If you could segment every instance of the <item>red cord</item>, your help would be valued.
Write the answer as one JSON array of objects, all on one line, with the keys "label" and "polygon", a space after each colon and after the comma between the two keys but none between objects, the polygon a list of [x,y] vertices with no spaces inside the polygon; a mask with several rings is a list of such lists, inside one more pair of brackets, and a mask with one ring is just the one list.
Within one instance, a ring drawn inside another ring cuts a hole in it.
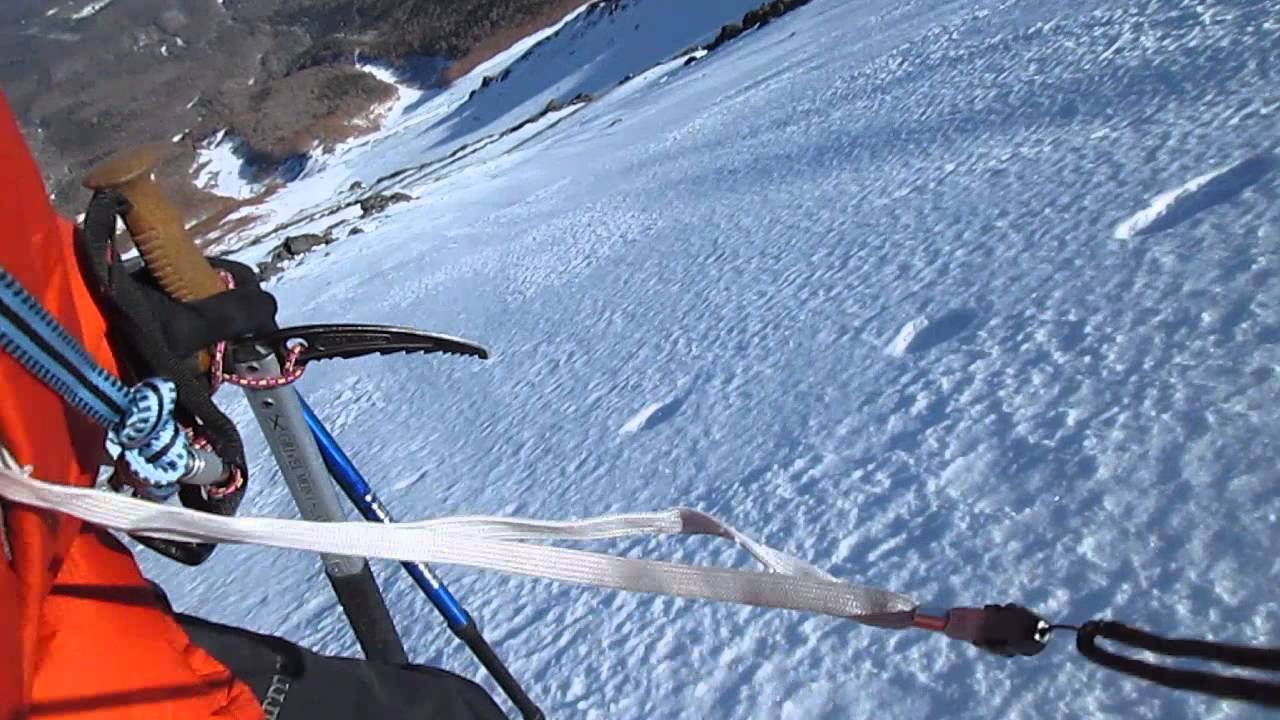
[{"label": "red cord", "polygon": [[[223,382],[253,389],[272,389],[286,386],[297,381],[304,374],[304,367],[297,362],[300,355],[305,349],[305,344],[300,343],[293,346],[286,356],[281,375],[269,378],[253,378],[224,371],[227,341],[220,341],[214,347],[210,370],[211,378],[210,395],[214,393]],[[225,271],[219,271],[219,275],[228,289],[235,289],[234,277]]]}]

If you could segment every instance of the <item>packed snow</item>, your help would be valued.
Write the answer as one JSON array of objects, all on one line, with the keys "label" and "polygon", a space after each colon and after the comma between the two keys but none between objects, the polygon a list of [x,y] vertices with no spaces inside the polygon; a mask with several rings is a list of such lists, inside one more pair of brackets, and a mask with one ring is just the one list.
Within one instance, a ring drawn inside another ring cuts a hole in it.
[{"label": "packed snow", "polygon": [[[393,356],[314,365],[299,386],[399,518],[504,513],[552,519],[685,505],[700,508],[841,578],[909,593],[931,607],[1019,602],[1064,623],[1109,616],[1169,634],[1280,646],[1280,445],[1280,218],[1275,67],[1280,31],[1271,2],[1152,0],[1140,4],[1030,0],[817,0],[687,65],[670,48],[711,37],[750,3],[621,0],[612,15],[578,13],[443,90],[400,104],[377,132],[318,157],[223,246],[252,260],[292,233],[342,222],[342,239],[310,254],[270,283],[285,324],[347,320],[410,325],[482,341],[493,359]],[[1081,660],[1068,634],[1035,658],[1001,659],[926,633],[877,630],[826,617],[609,592],[443,567],[441,573],[550,718],[1255,718],[1261,710],[1134,682]],[[359,652],[314,557],[226,546],[196,570],[140,554],[180,610],[290,638],[329,653]],[[374,564],[413,657],[493,685],[393,563]],[[247,406],[229,389],[220,396],[245,433],[254,474],[242,515],[296,515]],[[593,549],[739,566],[748,559],[715,543],[663,541],[592,544]],[[342,210],[354,182],[415,198],[371,219]],[[526,110],[579,88],[602,88],[595,99],[524,124]],[[483,77],[508,74],[471,98]]]}]

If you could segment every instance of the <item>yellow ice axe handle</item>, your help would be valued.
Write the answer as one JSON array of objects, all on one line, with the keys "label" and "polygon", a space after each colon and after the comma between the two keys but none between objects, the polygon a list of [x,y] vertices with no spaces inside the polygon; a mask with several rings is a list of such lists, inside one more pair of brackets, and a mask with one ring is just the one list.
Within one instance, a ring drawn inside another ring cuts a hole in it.
[{"label": "yellow ice axe handle", "polygon": [[125,215],[125,223],[149,270],[166,293],[177,301],[190,302],[206,298],[226,289],[219,275],[205,258],[187,232],[181,215],[154,180],[154,169],[160,157],[160,146],[148,145],[120,152],[95,166],[83,179],[84,186],[95,191],[115,190],[125,197],[131,207]]}]

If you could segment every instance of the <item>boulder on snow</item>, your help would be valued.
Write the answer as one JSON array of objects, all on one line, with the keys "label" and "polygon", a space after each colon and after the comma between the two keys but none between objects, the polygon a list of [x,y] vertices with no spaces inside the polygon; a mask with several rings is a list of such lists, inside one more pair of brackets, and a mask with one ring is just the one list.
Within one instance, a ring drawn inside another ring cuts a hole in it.
[{"label": "boulder on snow", "polygon": [[412,201],[414,197],[402,192],[397,192],[389,195],[385,194],[376,194],[360,200],[359,205],[362,212],[362,217],[368,217],[383,212],[392,205]]},{"label": "boulder on snow", "polygon": [[292,258],[282,246],[276,248],[268,259],[257,264],[257,271],[259,280],[264,281],[279,274],[285,262]]},{"label": "boulder on snow", "polygon": [[268,259],[257,264],[258,276],[260,280],[265,280],[278,274],[286,262],[305,254],[313,249],[333,242],[336,239],[328,235],[308,233],[288,237],[278,246],[274,249]]},{"label": "boulder on snow", "polygon": [[279,266],[269,261],[264,261],[257,264],[257,277],[260,282],[268,280],[279,272]]},{"label": "boulder on snow", "polygon": [[331,238],[321,235],[312,233],[293,236],[288,237],[281,246],[289,256],[296,256],[301,255],[314,248],[331,242]]}]

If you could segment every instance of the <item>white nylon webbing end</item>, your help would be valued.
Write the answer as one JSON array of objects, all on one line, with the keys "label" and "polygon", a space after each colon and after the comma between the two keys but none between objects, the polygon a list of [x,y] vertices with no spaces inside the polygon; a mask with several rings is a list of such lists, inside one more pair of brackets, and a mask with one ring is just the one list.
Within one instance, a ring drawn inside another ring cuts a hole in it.
[{"label": "white nylon webbing end", "polygon": [[[258,517],[233,518],[125,497],[113,493],[44,482],[25,475],[9,457],[0,471],[0,496],[12,501],[69,514],[91,523],[127,533],[180,541],[252,544],[338,555],[460,565],[584,585],[820,613],[881,626],[900,626],[904,616],[917,606],[911,598],[891,591],[845,584],[805,561],[757,542],[709,514],[685,508],[646,513],[610,515],[574,521],[546,521],[492,517],[450,517],[409,523],[377,524],[358,522],[328,523]],[[617,557],[608,554],[525,542],[552,540],[594,540],[652,535],[714,535],[735,541],[767,568],[762,572]]]}]

